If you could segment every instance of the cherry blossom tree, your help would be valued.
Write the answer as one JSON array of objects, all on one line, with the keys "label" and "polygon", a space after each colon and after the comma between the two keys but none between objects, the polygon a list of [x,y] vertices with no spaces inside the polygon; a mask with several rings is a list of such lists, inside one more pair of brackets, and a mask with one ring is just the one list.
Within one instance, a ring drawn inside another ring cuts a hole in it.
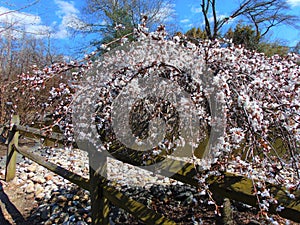
[{"label": "cherry blossom tree", "polygon": [[[73,112],[72,103],[86,101],[89,94],[94,95],[90,99],[96,110],[92,112],[81,106],[80,121],[84,123],[88,117],[96,121],[98,136],[93,133],[84,132],[85,138],[90,138],[91,144],[100,137],[102,144],[98,150],[112,152],[111,146],[116,146],[124,152],[135,152],[120,141],[113,129],[112,117],[116,116],[113,111],[114,103],[125,87],[132,84],[135,78],[151,78],[154,72],[162,81],[169,80],[190,96],[190,100],[195,106],[197,119],[199,123],[198,143],[191,143],[195,148],[191,155],[182,159],[195,164],[195,168],[199,169],[199,185],[207,191],[208,187],[204,182],[208,174],[219,174],[224,171],[240,174],[252,178],[257,188],[255,194],[264,200],[258,202],[262,212],[267,213],[269,203],[275,201],[265,187],[266,181],[286,186],[289,197],[293,197],[293,191],[299,189],[300,171],[299,165],[300,133],[300,67],[296,63],[300,55],[290,54],[283,58],[277,55],[268,57],[260,53],[227,43],[227,47],[217,40],[209,40],[192,43],[181,37],[176,36],[171,40],[166,38],[165,28],[161,27],[155,32],[148,33],[144,23],[134,33],[138,42],[137,46],[133,43],[129,45],[129,54],[121,48],[108,53],[98,60],[92,61],[95,52],[78,61],[56,63],[42,69],[35,67],[29,72],[20,74],[17,81],[7,84],[2,84],[1,93],[1,118],[6,119],[12,114],[21,114],[21,120],[28,125],[42,119],[46,114],[51,116],[53,123],[42,128],[50,132],[53,125],[59,125],[69,141],[73,141],[74,135]],[[135,136],[143,140],[147,135],[147,122],[152,116],[161,118],[166,124],[166,133],[159,145],[144,151],[138,163],[146,163],[156,157],[166,158],[188,141],[184,132],[178,132],[179,116],[177,105],[165,100],[151,97],[139,99],[134,105],[129,115],[129,123]],[[196,153],[197,147],[204,145],[215,127],[220,128],[217,132],[218,136],[211,145],[209,151],[202,155],[207,157],[201,159]],[[158,51],[165,53],[153,58],[151,53]],[[190,68],[193,67],[199,76],[193,77]],[[189,61],[189,64],[177,63],[182,60]],[[105,77],[99,77],[101,70],[105,72]],[[148,54],[139,54],[145,50]],[[189,60],[192,54],[193,62]],[[219,110],[218,116],[214,110]],[[184,106],[188,103],[181,101]],[[131,91],[137,89],[125,89]]]}]

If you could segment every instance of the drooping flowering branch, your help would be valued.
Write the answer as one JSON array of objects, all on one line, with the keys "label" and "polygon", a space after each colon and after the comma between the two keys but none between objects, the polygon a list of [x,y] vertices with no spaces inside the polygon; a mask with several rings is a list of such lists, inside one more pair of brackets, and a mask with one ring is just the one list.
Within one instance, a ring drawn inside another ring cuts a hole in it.
[{"label": "drooping flowering branch", "polygon": [[[20,114],[23,122],[29,124],[49,115],[53,120],[71,140],[74,130],[72,122],[72,111],[70,107],[76,98],[80,98],[78,89],[82,90],[87,83],[98,82],[95,89],[96,94],[95,101],[96,109],[95,118],[104,148],[108,150],[116,143],[121,147],[123,146],[113,128],[113,104],[123,90],[137,78],[150,78],[154,75],[171,82],[183,89],[178,89],[190,95],[191,102],[196,106],[200,132],[198,138],[199,142],[203,142],[213,134],[209,131],[220,122],[212,110],[217,109],[225,119],[225,127],[216,143],[212,147],[213,153],[210,160],[207,164],[197,158],[196,151],[186,159],[212,172],[223,171],[238,173],[253,178],[257,186],[256,195],[264,199],[260,203],[261,210],[267,210],[267,203],[273,199],[264,187],[265,181],[287,185],[291,196],[293,191],[300,188],[300,77],[300,67],[295,63],[300,57],[292,53],[284,58],[277,56],[267,57],[263,54],[230,44],[224,47],[220,41],[202,41],[196,44],[180,38],[166,39],[165,31],[162,26],[155,32],[149,33],[143,23],[135,32],[138,44],[124,45],[126,52],[122,48],[110,51],[98,60],[90,60],[95,53],[86,56],[82,61],[56,64],[41,70],[35,67],[30,73],[20,75],[19,79],[9,84],[2,84],[1,93],[1,119],[13,112]],[[143,151],[143,158],[138,162],[154,159],[158,155],[173,154],[175,148],[186,143],[183,132],[179,132],[179,105],[160,98],[142,96],[133,106],[129,118],[129,123],[135,136],[142,140],[149,136],[149,119],[158,118],[166,123],[166,136],[159,141],[159,146],[152,146],[148,151]],[[104,78],[89,72],[94,68],[100,68],[106,72]],[[201,81],[194,77],[190,68],[200,74]],[[210,98],[221,104],[214,108]],[[182,60],[192,54],[194,61]],[[120,113],[116,118],[125,118],[125,114]],[[116,65],[116,70],[111,70],[111,64]],[[162,54],[150,55],[157,50]],[[181,60],[187,63],[183,65],[177,62]],[[134,88],[127,90],[136,93]],[[203,65],[196,67],[200,61]],[[182,101],[180,107],[187,103]],[[205,179],[198,178],[202,183]],[[131,96],[128,91],[127,98]]]}]

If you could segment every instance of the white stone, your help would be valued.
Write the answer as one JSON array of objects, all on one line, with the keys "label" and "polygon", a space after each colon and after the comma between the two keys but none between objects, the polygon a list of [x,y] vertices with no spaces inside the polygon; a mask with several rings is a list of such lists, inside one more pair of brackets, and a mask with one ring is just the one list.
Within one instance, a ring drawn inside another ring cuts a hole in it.
[{"label": "white stone", "polygon": [[31,164],[31,165],[27,167],[27,170],[30,172],[35,172],[37,168],[38,167],[34,164]]},{"label": "white stone", "polygon": [[34,192],[35,191],[34,188],[34,183],[33,182],[29,182],[26,187],[25,190],[25,192],[29,194]]},{"label": "white stone", "polygon": [[40,193],[39,194],[35,196],[36,200],[42,200],[45,196],[46,195],[42,192]]},{"label": "white stone", "polygon": [[41,184],[37,183],[37,185],[36,183],[34,187],[35,193],[35,195],[38,195],[44,191],[44,189]]},{"label": "white stone", "polygon": [[48,185],[53,185],[54,184],[53,180],[49,180],[45,183]]},{"label": "white stone", "polygon": [[46,182],[45,178],[40,175],[39,175],[32,177],[32,180],[37,183],[41,184]]},{"label": "white stone", "polygon": [[19,176],[20,179],[24,181],[26,181],[28,179],[28,175],[25,171],[25,173],[21,173]]},{"label": "white stone", "polygon": [[36,174],[33,172],[29,172],[27,175],[29,179],[33,178]]}]

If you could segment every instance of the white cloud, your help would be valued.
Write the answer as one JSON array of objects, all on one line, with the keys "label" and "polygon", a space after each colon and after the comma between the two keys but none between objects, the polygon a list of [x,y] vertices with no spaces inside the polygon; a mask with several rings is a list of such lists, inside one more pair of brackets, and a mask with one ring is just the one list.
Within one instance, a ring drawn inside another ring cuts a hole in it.
[{"label": "white cloud", "polygon": [[47,35],[51,32],[51,28],[48,26],[40,24],[40,25],[38,24],[34,25],[30,25],[26,27],[26,31],[27,33],[36,34],[40,34],[42,38],[43,37]]},{"label": "white cloud", "polygon": [[53,0],[57,7],[55,14],[59,19],[55,21],[49,26],[45,25],[42,21],[41,17],[33,14],[16,11],[0,6],[0,36],[9,35],[15,38],[22,38],[23,33],[31,34],[38,38],[42,38],[51,35],[52,38],[59,39],[64,39],[70,37],[70,29],[79,29],[83,28],[84,24],[79,18],[78,15],[80,14],[79,10],[75,7],[75,3],[73,1]]},{"label": "white cloud", "polygon": [[22,38],[24,32],[33,35],[38,38],[42,38],[48,36],[51,32],[51,37],[58,39],[68,38],[70,35],[69,29],[78,29],[82,27],[83,23],[79,20],[78,16],[80,12],[75,6],[74,2],[72,1],[54,0],[54,2],[57,6],[58,9],[55,13],[60,20],[53,22],[51,26],[43,24],[41,17],[33,14],[20,12],[9,9],[4,7],[0,7],[0,35],[9,35],[15,38]]},{"label": "white cloud", "polygon": [[[174,15],[175,11],[175,4],[164,3],[160,9],[156,12],[153,18],[153,19],[156,23],[158,21],[164,23],[171,21],[172,21],[173,18],[171,17]],[[151,18],[153,16],[153,12],[145,12],[146,15],[150,15]]]},{"label": "white cloud", "polygon": [[105,26],[108,25],[107,22],[108,21],[102,20],[100,23],[101,26]]},{"label": "white cloud", "polygon": [[59,39],[63,39],[69,37],[70,35],[69,29],[78,29],[82,26],[82,22],[79,20],[78,15],[80,13],[78,9],[76,9],[75,4],[73,1],[67,2],[69,1],[58,0],[54,0],[55,4],[58,6],[58,10],[55,12],[56,14],[61,20],[60,24],[58,26],[58,31],[52,36],[55,38]]},{"label": "white cloud", "polygon": [[201,13],[202,11],[201,7],[197,7],[193,6],[191,8],[191,12],[194,13]]},{"label": "white cloud", "polygon": [[62,18],[66,15],[74,15],[79,14],[79,10],[75,8],[74,2],[73,1],[69,2],[60,0],[56,0],[54,1],[55,3],[59,8],[60,9],[56,11],[56,13],[57,15]]},{"label": "white cloud", "polygon": [[40,17],[33,15],[25,13],[14,11],[4,7],[0,7],[0,21],[4,23],[21,23],[25,24],[28,23],[39,24],[41,21]]},{"label": "white cloud", "polygon": [[193,25],[195,24],[191,23],[186,26],[187,28],[191,28],[195,26]]},{"label": "white cloud", "polygon": [[300,6],[300,0],[287,0],[287,3],[294,7],[299,6]]},{"label": "white cloud", "polygon": [[180,23],[189,23],[191,21],[188,19],[184,19],[180,20]]},{"label": "white cloud", "polygon": [[36,35],[37,39],[43,37],[49,33],[50,29],[50,27],[43,25],[40,17],[32,14],[15,11],[4,7],[0,7],[0,35],[9,35],[13,37],[14,38],[18,38],[22,37],[23,33],[27,33],[31,34]]}]

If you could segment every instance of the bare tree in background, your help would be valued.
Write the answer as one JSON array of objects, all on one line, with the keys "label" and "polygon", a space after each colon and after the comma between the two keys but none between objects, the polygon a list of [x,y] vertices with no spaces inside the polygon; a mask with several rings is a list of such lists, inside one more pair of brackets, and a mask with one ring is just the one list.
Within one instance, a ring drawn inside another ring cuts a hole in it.
[{"label": "bare tree in background", "polygon": [[201,0],[201,9],[203,14],[205,25],[205,30],[209,39],[213,39],[217,38],[220,33],[221,29],[228,21],[233,19],[238,18],[242,19],[254,26],[256,33],[256,38],[260,39],[268,33],[270,29],[280,24],[286,24],[296,26],[296,23],[299,21],[297,16],[288,13],[289,6],[285,0],[245,0],[241,1],[236,9],[227,17],[218,17],[218,10],[216,4],[216,0]]},{"label": "bare tree in background", "polygon": [[292,52],[293,52],[300,55],[300,41],[298,41],[296,45],[292,48]]},{"label": "bare tree in background", "polygon": [[[41,0],[36,0],[11,10],[9,9],[0,13],[0,81],[6,80],[7,81],[15,79],[17,75],[28,72],[33,65],[43,67],[52,62],[55,54],[52,53],[52,48],[50,42],[50,30],[42,30],[35,32],[31,32],[27,31],[21,21],[31,15],[22,13],[22,11],[38,3]],[[15,15],[22,15],[22,18],[19,18]]]},{"label": "bare tree in background", "polygon": [[[110,40],[132,32],[133,28],[136,28],[141,21],[142,17],[146,14],[147,18],[147,26],[151,29],[161,24],[167,24],[174,17],[173,0],[151,0],[153,1],[145,0],[86,0],[86,6],[83,11],[84,18],[83,19],[85,25],[80,30],[87,33],[99,34],[103,38]],[[116,29],[116,27],[121,29]]]},{"label": "bare tree in background", "polygon": [[[16,9],[7,11],[2,13],[0,13],[0,17],[10,14],[17,12],[19,12],[32,6],[38,3],[39,1],[40,3],[40,0],[36,0],[32,2],[22,6]],[[7,31],[8,29],[12,29],[14,25],[14,23],[12,23],[8,26],[0,26],[0,33]]]}]

